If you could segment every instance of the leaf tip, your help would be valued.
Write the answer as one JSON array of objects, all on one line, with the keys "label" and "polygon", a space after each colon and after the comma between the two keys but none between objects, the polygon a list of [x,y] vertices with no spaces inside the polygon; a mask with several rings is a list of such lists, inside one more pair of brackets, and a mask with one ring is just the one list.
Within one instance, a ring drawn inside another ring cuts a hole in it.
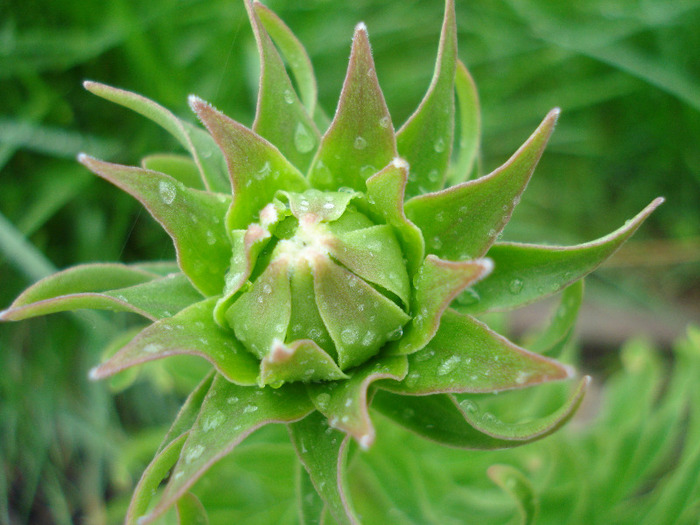
[{"label": "leaf tip", "polygon": [[88,378],[92,381],[97,381],[103,379],[104,375],[101,373],[100,366],[96,366],[96,367],[91,368],[89,372],[88,373]]},{"label": "leaf tip", "polygon": [[187,100],[190,107],[195,113],[199,113],[202,109],[207,109],[205,108],[211,107],[208,103],[198,96],[190,93]]},{"label": "leaf tip", "polygon": [[391,162],[392,166],[398,169],[402,169],[407,171],[411,168],[410,167],[409,163],[404,158],[398,157],[394,157]]},{"label": "leaf tip", "polygon": [[356,36],[359,33],[363,33],[366,35],[368,31],[367,32],[367,27],[365,23],[363,22],[359,22],[355,27],[355,28],[354,32]]},{"label": "leaf tip", "polygon": [[9,317],[7,317],[11,310],[11,308],[7,308],[9,309],[0,310],[0,321],[5,321],[10,320]]},{"label": "leaf tip", "polygon": [[358,443],[362,450],[366,451],[370,448],[374,441],[374,436],[368,433],[363,435],[358,439]]}]

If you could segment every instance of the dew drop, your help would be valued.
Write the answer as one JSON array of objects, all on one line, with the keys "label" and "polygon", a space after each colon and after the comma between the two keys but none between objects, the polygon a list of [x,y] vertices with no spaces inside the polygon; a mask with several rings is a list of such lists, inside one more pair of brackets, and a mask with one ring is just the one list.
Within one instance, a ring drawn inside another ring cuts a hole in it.
[{"label": "dew drop", "polygon": [[206,448],[202,445],[199,444],[189,449],[185,456],[185,462],[188,464],[195,460],[201,456],[205,449]]},{"label": "dew drop", "polygon": [[390,118],[387,116],[383,116],[379,121],[379,125],[383,128],[388,128],[390,124]]},{"label": "dew drop", "polygon": [[474,415],[478,413],[478,406],[473,401],[468,399],[463,399],[465,400],[460,401],[459,405],[465,412],[469,414]]},{"label": "dew drop", "polygon": [[292,104],[294,101],[294,95],[292,91],[288,89],[286,90],[285,90],[283,94],[284,100],[287,104]]},{"label": "dew drop", "polygon": [[516,295],[517,295],[522,291],[524,283],[522,279],[518,278],[515,278],[510,281],[509,286],[509,290],[511,294]]},{"label": "dew drop", "polygon": [[362,341],[362,345],[366,347],[367,347],[371,346],[375,339],[375,335],[374,332],[368,331],[365,335]]},{"label": "dew drop", "polygon": [[439,138],[439,139],[435,141],[434,146],[435,151],[439,153],[443,152],[445,149],[445,142],[443,138]]},{"label": "dew drop", "polygon": [[211,231],[207,231],[206,236],[207,244],[210,245],[214,245],[216,242],[216,238],[213,232]]},{"label": "dew drop", "polygon": [[245,414],[252,413],[258,410],[258,407],[255,405],[246,405],[248,406],[244,407],[243,412]]},{"label": "dew drop", "polygon": [[346,328],[341,331],[340,337],[342,342],[347,345],[351,345],[357,342],[359,335],[357,330],[352,328]]},{"label": "dew drop", "polygon": [[159,192],[162,199],[164,203],[168,205],[172,204],[175,199],[176,195],[176,190],[175,186],[171,183],[166,181],[159,181]]},{"label": "dew drop", "polygon": [[439,178],[439,174],[438,170],[434,169],[429,172],[428,177],[429,181],[434,183],[438,182]]},{"label": "dew drop", "polygon": [[326,393],[322,393],[317,396],[316,396],[315,400],[318,407],[323,410],[327,408],[329,403],[331,399],[330,395]]},{"label": "dew drop", "polygon": [[238,402],[239,400],[239,398],[235,396],[231,396],[227,398],[227,403],[230,405],[232,405]]},{"label": "dew drop", "polygon": [[365,149],[367,145],[367,141],[362,137],[358,135],[355,139],[354,144],[355,149],[361,150]]},{"label": "dew drop", "polygon": [[269,283],[265,283],[263,286],[263,290],[262,288],[263,293],[268,294],[272,293],[272,287]]},{"label": "dew drop", "polygon": [[294,136],[294,144],[297,150],[301,153],[307,153],[313,149],[316,143],[315,139],[305,126],[300,122],[297,125]]},{"label": "dew drop", "polygon": [[460,356],[454,354],[453,356],[443,361],[439,366],[437,370],[437,374],[441,376],[446,375],[453,371],[456,368],[460,361]]},{"label": "dew drop", "polygon": [[143,351],[146,353],[152,354],[157,352],[162,348],[160,345],[151,343],[144,346]]},{"label": "dew drop", "polygon": [[398,327],[393,331],[388,334],[387,339],[389,341],[393,341],[401,339],[403,335],[403,329],[402,327]]},{"label": "dew drop", "polygon": [[225,419],[225,415],[221,411],[217,411],[217,412],[210,416],[205,419],[202,427],[205,432],[214,429],[218,427],[222,424]]},{"label": "dew drop", "polygon": [[435,355],[435,351],[433,350],[429,350],[427,351],[423,351],[416,354],[414,358],[416,362],[423,362],[431,359]]}]

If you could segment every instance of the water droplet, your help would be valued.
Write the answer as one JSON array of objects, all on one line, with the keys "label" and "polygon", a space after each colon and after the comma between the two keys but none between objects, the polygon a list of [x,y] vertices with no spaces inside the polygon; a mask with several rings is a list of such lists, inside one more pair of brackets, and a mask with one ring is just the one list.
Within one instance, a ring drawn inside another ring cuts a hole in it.
[{"label": "water droplet", "polygon": [[347,345],[351,345],[357,342],[359,335],[357,330],[353,328],[346,328],[341,331],[340,337],[342,342]]},{"label": "water droplet", "polygon": [[453,355],[453,356],[443,361],[439,366],[437,370],[437,374],[441,376],[446,375],[453,371],[459,363],[461,359],[459,355]]},{"label": "water droplet", "polygon": [[413,387],[416,386],[420,378],[420,374],[417,372],[412,372],[406,377],[406,382],[409,387]]},{"label": "water droplet", "polygon": [[235,396],[231,396],[227,398],[227,403],[231,405],[237,403],[239,400],[239,398]]},{"label": "water droplet", "polygon": [[402,327],[398,327],[393,331],[388,334],[387,339],[389,341],[393,341],[401,339],[402,336],[403,338],[403,329]]},{"label": "water droplet", "polygon": [[433,238],[431,243],[434,249],[440,249],[442,246],[442,240],[437,236],[433,237]]},{"label": "water droplet", "polygon": [[258,406],[254,405],[247,405],[243,410],[243,414],[252,413],[258,410]]},{"label": "water droplet", "polygon": [[435,216],[435,220],[438,222],[444,222],[445,218],[444,212],[440,211],[442,212],[438,212]]},{"label": "water droplet", "polygon": [[165,204],[170,205],[175,200],[176,194],[176,190],[175,186],[171,183],[166,181],[159,181],[159,192],[162,199]]},{"label": "water droplet", "polygon": [[524,284],[523,280],[519,278],[515,278],[510,281],[509,286],[509,290],[511,294],[516,295],[517,295],[522,291]]},{"label": "water droplet", "polygon": [[317,396],[316,396],[315,400],[317,405],[320,409],[326,409],[331,399],[330,395],[327,393],[322,393]]},{"label": "water droplet", "polygon": [[439,138],[439,139],[435,141],[434,146],[435,151],[439,153],[444,151],[445,149],[445,142],[443,138]]},{"label": "water droplet", "polygon": [[368,331],[365,335],[362,341],[362,345],[366,347],[367,347],[371,346],[375,339],[375,335],[374,332]]},{"label": "water droplet", "polygon": [[301,153],[306,153],[310,151],[315,147],[316,141],[312,134],[308,130],[300,121],[297,125],[294,136],[294,144],[297,150]]},{"label": "water droplet", "polygon": [[478,413],[478,407],[475,402],[469,399],[465,399],[459,402],[460,407],[468,414],[474,415]]},{"label": "water droplet", "polygon": [[423,362],[431,359],[435,355],[435,351],[433,350],[429,350],[427,351],[423,351],[416,353],[414,359],[418,362]]},{"label": "water droplet", "polygon": [[143,351],[150,354],[158,352],[162,347],[160,345],[151,343],[144,346]]},{"label": "water droplet", "polygon": [[185,462],[188,464],[195,460],[201,456],[205,449],[203,445],[198,444],[189,449],[185,456]]},{"label": "water droplet", "polygon": [[430,181],[434,183],[438,182],[439,178],[439,174],[438,170],[434,169],[429,172],[428,177],[429,181]]},{"label": "water droplet", "polygon": [[362,137],[358,135],[355,139],[354,144],[355,149],[361,150],[365,149],[367,145],[367,141]]},{"label": "water droplet", "polygon": [[519,371],[515,379],[515,381],[518,385],[522,385],[523,384],[528,380],[529,376],[528,372],[523,371]]},{"label": "water droplet", "polygon": [[205,432],[214,429],[218,427],[223,423],[225,419],[225,415],[221,411],[217,411],[217,412],[210,416],[205,419],[202,427]]},{"label": "water droplet", "polygon": [[284,100],[287,104],[292,104],[294,101],[294,94],[291,90],[287,89],[288,90],[285,90],[283,94]]},{"label": "water droplet", "polygon": [[390,124],[390,118],[387,116],[383,116],[379,121],[379,125],[383,128],[388,128]]},{"label": "water droplet", "polygon": [[323,208],[327,210],[334,210],[335,208],[335,204],[331,202],[327,202],[323,204]]},{"label": "water droplet", "polygon": [[365,165],[360,169],[360,173],[362,177],[366,179],[370,177],[376,173],[377,169],[372,165]]},{"label": "water droplet", "polygon": [[263,290],[262,288],[263,293],[268,294],[272,293],[272,287],[269,283],[265,283],[263,286]]},{"label": "water droplet", "polygon": [[213,232],[211,231],[207,231],[206,235],[207,243],[208,245],[212,245],[216,243],[216,238]]}]

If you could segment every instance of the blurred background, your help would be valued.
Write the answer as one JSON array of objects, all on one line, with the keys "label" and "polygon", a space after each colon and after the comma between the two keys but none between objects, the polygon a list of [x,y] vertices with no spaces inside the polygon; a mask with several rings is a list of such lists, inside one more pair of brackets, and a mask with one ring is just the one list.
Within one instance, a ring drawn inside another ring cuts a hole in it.
[{"label": "blurred background", "polygon": [[[587,281],[587,296],[578,331],[584,366],[604,378],[626,368],[617,349],[630,337],[643,335],[651,353],[671,364],[687,323],[700,320],[700,31],[700,4],[695,0],[457,0],[460,55],[476,81],[483,109],[482,172],[486,174],[508,158],[554,105],[563,108],[558,127],[503,239],[568,245],[592,240],[617,228],[660,194],[668,199],[619,253]],[[169,239],[133,199],[90,174],[74,160],[79,151],[123,164],[137,164],[146,153],[180,151],[174,140],[150,121],[83,91],[81,83],[88,78],[140,93],[194,122],[185,99],[194,92],[245,125],[252,123],[257,86],[258,58],[242,2],[230,0],[75,1],[11,0],[0,3],[0,307],[6,307],[23,288],[57,269],[84,262],[161,260],[175,256]],[[137,321],[134,317],[84,313],[59,315],[0,328],[0,523],[116,523],[130,491],[186,393],[204,368],[163,364],[152,366],[139,378],[122,378],[111,385],[89,383],[85,378],[107,344]],[[380,82],[397,127],[412,113],[430,82],[443,11],[443,0],[266,1],[283,18],[306,46],[317,73],[321,106],[332,115],[343,79],[354,25],[362,19],[368,27]],[[528,308],[514,316],[508,324],[516,337],[543,316],[540,308]]]}]

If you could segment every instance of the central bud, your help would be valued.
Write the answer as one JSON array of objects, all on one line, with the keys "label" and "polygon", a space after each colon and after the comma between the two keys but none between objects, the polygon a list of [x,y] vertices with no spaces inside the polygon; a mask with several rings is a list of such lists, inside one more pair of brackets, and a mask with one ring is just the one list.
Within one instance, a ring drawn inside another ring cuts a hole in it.
[{"label": "central bud", "polygon": [[325,192],[309,190],[303,193],[281,192],[259,213],[259,222],[233,232],[234,242],[242,242],[246,256],[233,261],[227,279],[229,287],[218,307],[221,318],[248,350],[261,360],[259,384],[279,385],[287,381],[311,381],[343,379],[345,370],[360,365],[378,353],[387,342],[401,336],[403,327],[409,320],[410,287],[402,249],[391,226],[375,222],[364,209],[364,197],[358,192]]}]

